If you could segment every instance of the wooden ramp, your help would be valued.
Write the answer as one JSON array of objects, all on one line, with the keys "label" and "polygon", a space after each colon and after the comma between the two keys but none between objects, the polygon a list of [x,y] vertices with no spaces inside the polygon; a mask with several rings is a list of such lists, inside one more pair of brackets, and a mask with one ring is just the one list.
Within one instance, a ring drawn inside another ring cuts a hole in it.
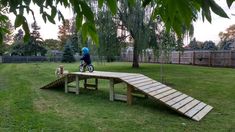
[{"label": "wooden ramp", "polygon": [[65,83],[65,79],[68,78],[68,83],[75,81],[75,75],[71,74],[67,74],[69,75],[66,75],[48,84],[42,87],[41,89],[46,89],[55,88],[64,87]]},{"label": "wooden ramp", "polygon": [[[65,91],[68,92],[67,83],[76,80],[77,84],[77,89],[79,89],[79,80],[88,78],[105,79],[109,79],[110,81],[110,100],[114,100],[116,95],[114,93],[114,85],[115,83],[124,82],[127,84],[127,94],[126,99],[129,104],[131,104],[132,100],[132,91],[137,90],[143,93],[144,94],[149,96],[156,100],[161,102],[170,108],[194,120],[198,121],[202,119],[208,112],[212,110],[213,107],[202,102],[192,97],[174,89],[161,83],[141,74],[126,73],[112,72],[100,72],[96,71],[92,73],[86,72],[76,72],[70,73],[62,78],[59,79],[49,84],[42,88],[50,88],[65,85]],[[79,93],[79,90],[77,90],[76,93]]]}]

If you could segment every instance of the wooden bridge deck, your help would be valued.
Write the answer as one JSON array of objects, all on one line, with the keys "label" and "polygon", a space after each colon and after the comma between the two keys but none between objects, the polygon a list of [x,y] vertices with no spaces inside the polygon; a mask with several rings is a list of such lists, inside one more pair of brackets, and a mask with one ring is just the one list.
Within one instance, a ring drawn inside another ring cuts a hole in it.
[{"label": "wooden bridge deck", "polygon": [[[212,110],[213,107],[202,102],[192,97],[174,89],[170,87],[141,74],[128,73],[110,72],[102,72],[96,71],[92,73],[86,72],[74,72],[70,73],[59,79],[41,88],[44,88],[42,89],[63,86],[65,87],[65,91],[66,93],[70,91],[67,84],[71,82],[76,81],[76,87],[75,92],[74,89],[72,91],[76,93],[79,94],[79,80],[85,80],[84,82],[86,83],[88,78],[95,78],[96,80],[96,84],[94,85],[97,89],[98,81],[97,79],[106,79],[110,80],[110,100],[112,101],[116,99],[121,99],[119,98],[126,100],[128,104],[132,104],[132,94],[133,90],[137,90],[143,93],[144,94],[149,96],[156,100],[161,102],[170,108],[194,120],[198,121],[202,119],[208,112]],[[114,93],[114,84],[118,83],[120,82],[125,82],[127,85],[127,96],[121,96]],[[84,84],[85,87],[90,85],[89,84],[85,84]]]}]

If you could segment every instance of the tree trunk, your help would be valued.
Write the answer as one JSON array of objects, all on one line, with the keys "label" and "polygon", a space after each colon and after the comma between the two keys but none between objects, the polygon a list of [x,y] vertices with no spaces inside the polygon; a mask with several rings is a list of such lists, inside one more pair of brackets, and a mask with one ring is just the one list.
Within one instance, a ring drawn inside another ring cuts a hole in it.
[{"label": "tree trunk", "polygon": [[138,45],[135,41],[134,43],[133,47],[134,45],[133,52],[133,62],[132,67],[135,68],[139,68],[139,56],[138,49]]}]

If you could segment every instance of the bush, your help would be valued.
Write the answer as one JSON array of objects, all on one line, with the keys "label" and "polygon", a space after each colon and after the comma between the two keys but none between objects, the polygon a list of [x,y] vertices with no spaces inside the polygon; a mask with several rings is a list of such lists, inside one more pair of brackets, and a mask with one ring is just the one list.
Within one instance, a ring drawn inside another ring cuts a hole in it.
[{"label": "bush", "polygon": [[71,45],[72,44],[67,43],[64,47],[64,52],[62,58],[62,62],[67,62],[72,63],[70,62],[75,62],[75,59],[73,55],[73,51]]}]

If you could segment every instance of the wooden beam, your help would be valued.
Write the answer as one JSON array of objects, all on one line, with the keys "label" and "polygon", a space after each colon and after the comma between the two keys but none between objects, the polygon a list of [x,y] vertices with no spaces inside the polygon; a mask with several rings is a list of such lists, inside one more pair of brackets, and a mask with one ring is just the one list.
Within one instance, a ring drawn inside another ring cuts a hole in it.
[{"label": "wooden beam", "polygon": [[87,79],[84,79],[84,87],[86,90],[87,86]]},{"label": "wooden beam", "polygon": [[117,100],[123,101],[127,101],[127,96],[126,95],[118,94],[114,94],[114,99]]},{"label": "wooden beam", "polygon": [[79,94],[79,77],[80,76],[76,75],[76,94]]},{"label": "wooden beam", "polygon": [[69,77],[65,76],[65,93],[68,93],[68,78]]},{"label": "wooden beam", "polygon": [[128,84],[127,87],[127,104],[131,105],[133,100],[132,91],[133,91],[133,87],[132,86]]},{"label": "wooden beam", "polygon": [[114,79],[110,79],[110,101],[114,101]]},{"label": "wooden beam", "polygon": [[95,89],[98,90],[98,78],[95,78],[95,86],[96,84]]}]

